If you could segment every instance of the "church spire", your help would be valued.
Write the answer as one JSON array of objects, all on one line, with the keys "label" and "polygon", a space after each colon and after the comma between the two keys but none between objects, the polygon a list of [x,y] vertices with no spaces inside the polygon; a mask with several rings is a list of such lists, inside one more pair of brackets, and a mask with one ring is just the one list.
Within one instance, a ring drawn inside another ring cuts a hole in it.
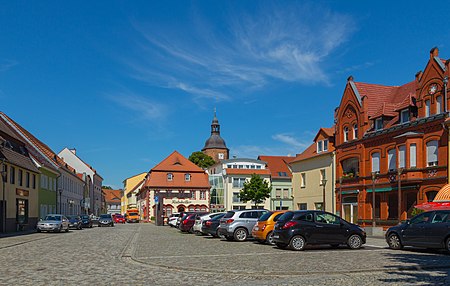
[{"label": "church spire", "polygon": [[220,135],[220,125],[216,113],[216,108],[214,108],[214,115],[211,126],[211,135],[206,141],[203,149],[202,150],[204,153],[210,156],[217,162],[221,160],[228,159],[228,155],[229,151],[223,139]]}]

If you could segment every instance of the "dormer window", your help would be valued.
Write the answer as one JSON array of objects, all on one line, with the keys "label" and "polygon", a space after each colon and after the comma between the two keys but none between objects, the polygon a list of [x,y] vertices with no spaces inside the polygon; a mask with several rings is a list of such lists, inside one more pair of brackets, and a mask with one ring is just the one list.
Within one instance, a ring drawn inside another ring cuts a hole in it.
[{"label": "dormer window", "polygon": [[173,179],[173,174],[172,173],[168,173],[167,175],[167,179],[168,181],[172,181]]},{"label": "dormer window", "polygon": [[410,116],[409,109],[405,109],[400,112],[400,123],[405,123],[410,121]]},{"label": "dormer window", "polygon": [[185,174],[185,181],[190,181],[191,179],[191,175],[189,174]]},{"label": "dormer window", "polygon": [[324,139],[326,140],[321,140],[317,142],[317,153],[325,152],[328,151],[328,139]]},{"label": "dormer window", "polygon": [[383,119],[381,118],[377,118],[375,121],[375,130],[382,130],[383,128]]},{"label": "dormer window", "polygon": [[348,127],[344,127],[343,132],[344,138],[343,138],[345,143],[346,142],[347,142],[349,137],[348,134],[349,136],[349,131]]}]

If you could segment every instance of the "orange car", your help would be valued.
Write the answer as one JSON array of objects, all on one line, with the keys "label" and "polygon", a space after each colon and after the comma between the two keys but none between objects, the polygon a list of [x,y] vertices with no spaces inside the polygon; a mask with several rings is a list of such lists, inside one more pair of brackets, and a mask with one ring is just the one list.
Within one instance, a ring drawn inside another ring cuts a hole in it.
[{"label": "orange car", "polygon": [[282,211],[277,211],[269,212],[260,217],[255,225],[252,230],[252,236],[258,241],[262,243],[274,244],[273,241],[273,230],[276,222],[279,218],[280,216],[286,212],[286,210],[280,210]]}]

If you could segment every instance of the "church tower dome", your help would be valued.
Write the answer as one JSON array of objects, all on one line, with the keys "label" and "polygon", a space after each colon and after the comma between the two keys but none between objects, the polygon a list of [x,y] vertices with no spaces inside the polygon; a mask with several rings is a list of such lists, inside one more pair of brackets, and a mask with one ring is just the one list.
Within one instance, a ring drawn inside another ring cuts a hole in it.
[{"label": "church tower dome", "polygon": [[211,133],[210,137],[206,140],[205,144],[202,150],[202,152],[210,156],[217,162],[228,159],[229,157],[229,150],[226,146],[224,139],[220,135],[220,125],[216,115],[216,110],[214,110],[214,117],[212,121],[211,128]]}]

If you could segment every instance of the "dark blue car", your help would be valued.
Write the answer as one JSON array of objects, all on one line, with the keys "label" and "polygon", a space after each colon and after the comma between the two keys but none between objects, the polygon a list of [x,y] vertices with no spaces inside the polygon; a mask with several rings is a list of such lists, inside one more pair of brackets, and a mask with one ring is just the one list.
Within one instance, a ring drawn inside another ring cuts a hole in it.
[{"label": "dark blue car", "polygon": [[91,217],[88,215],[81,215],[80,218],[81,216],[82,226],[84,228],[91,228],[93,227],[93,223]]},{"label": "dark blue car", "polygon": [[405,246],[408,246],[426,248],[445,249],[450,253],[450,210],[439,210],[435,211],[431,211],[422,213],[403,223],[388,229],[386,233],[386,241],[391,249],[401,249]]},{"label": "dark blue car", "polygon": [[81,217],[77,215],[69,215],[67,217],[69,221],[69,229],[76,229],[81,230],[82,228],[82,224]]}]

